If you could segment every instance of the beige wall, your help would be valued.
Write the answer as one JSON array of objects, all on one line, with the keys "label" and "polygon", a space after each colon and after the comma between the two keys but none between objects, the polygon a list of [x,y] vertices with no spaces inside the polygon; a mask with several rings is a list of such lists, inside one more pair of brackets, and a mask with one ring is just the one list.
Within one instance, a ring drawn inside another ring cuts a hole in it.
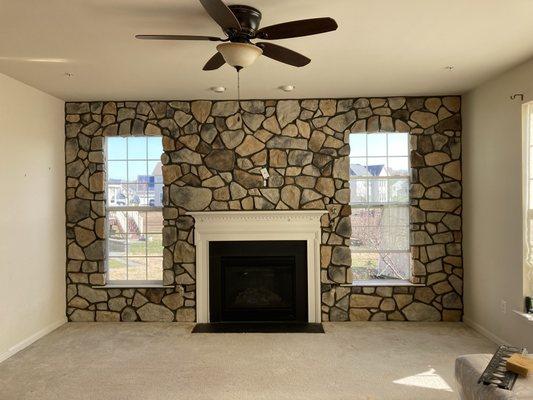
[{"label": "beige wall", "polygon": [[[510,100],[510,94],[525,93],[524,102],[533,100],[533,60],[489,81],[468,93],[463,97],[463,125],[464,217],[465,321],[487,334],[513,344],[533,348],[533,324],[515,314],[512,310],[522,310],[524,282],[522,256],[522,104],[520,100]],[[501,300],[507,302],[507,313],[501,311]]]},{"label": "beige wall", "polygon": [[0,232],[0,361],[65,321],[65,307],[64,296],[65,290],[64,267],[65,262],[64,197],[64,102],[6,76],[0,74]]}]

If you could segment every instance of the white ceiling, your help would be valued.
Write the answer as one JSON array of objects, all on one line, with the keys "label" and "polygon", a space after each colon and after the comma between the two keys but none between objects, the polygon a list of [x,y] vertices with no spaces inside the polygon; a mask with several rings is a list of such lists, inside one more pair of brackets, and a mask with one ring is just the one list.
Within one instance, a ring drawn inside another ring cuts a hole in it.
[{"label": "white ceiling", "polygon": [[[275,41],[312,58],[311,64],[302,68],[291,67],[263,57],[241,73],[241,98],[334,97],[443,94],[461,94],[499,72],[533,56],[533,0],[242,0],[243,4],[255,6],[263,12],[262,26],[298,19],[327,16],[333,17],[339,24],[338,31],[315,36]],[[201,42],[140,41],[133,38],[134,34],[184,34],[221,35],[219,28],[208,16],[197,0],[0,0],[0,72],[66,100],[236,98],[236,72],[227,66],[213,72],[202,72],[202,65],[214,54],[216,42]],[[297,90],[287,95],[276,88],[284,84],[294,84]],[[222,95],[209,92],[209,86],[225,86],[229,89]],[[444,69],[448,64],[456,67],[451,72]],[[65,71],[74,74],[71,78],[65,77]]]}]

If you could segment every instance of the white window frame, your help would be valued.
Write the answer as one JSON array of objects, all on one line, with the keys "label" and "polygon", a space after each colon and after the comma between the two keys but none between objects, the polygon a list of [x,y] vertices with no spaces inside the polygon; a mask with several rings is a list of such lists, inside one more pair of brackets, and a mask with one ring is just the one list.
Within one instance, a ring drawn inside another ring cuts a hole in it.
[{"label": "white window frame", "polygon": [[[105,192],[106,196],[105,209],[105,223],[106,245],[106,256],[105,260],[106,268],[106,284],[113,286],[123,286],[127,287],[136,286],[159,286],[163,284],[163,279],[159,280],[115,280],[109,279],[109,270],[108,265],[109,259],[109,225],[108,220],[109,216],[109,212],[116,211],[137,211],[141,212],[152,211],[158,211],[162,213],[164,207],[136,206],[113,206],[108,204],[108,176],[107,172],[108,168],[108,137],[106,136],[104,145],[105,161],[106,174],[105,177]],[[126,177],[129,177],[129,165],[128,144],[128,140],[126,140],[126,159],[122,160],[111,160],[114,161],[126,161]],[[132,137],[145,137],[143,136],[127,136],[126,139]],[[127,247],[126,245],[126,260],[128,260]],[[148,155],[148,142],[147,140],[146,149]],[[126,243],[128,239],[128,234],[126,234]],[[154,136],[147,136],[147,138],[153,138]],[[147,248],[145,257],[148,258],[147,251]],[[146,161],[151,160],[146,157]],[[161,138],[162,141],[162,136],[155,136]],[[133,160],[137,162],[141,160]],[[163,258],[164,251],[161,256]],[[162,275],[163,273],[163,265],[162,267]],[[126,269],[126,273],[128,273],[128,269]]]},{"label": "white window frame", "polygon": [[533,296],[533,248],[529,245],[533,240],[533,233],[530,229],[530,221],[533,220],[533,207],[530,207],[531,198],[530,193],[533,188],[533,174],[531,174],[531,168],[533,168],[533,158],[531,154],[533,150],[533,102],[529,102],[522,105],[523,155],[522,159],[523,177],[522,187],[523,211],[523,290],[524,296]]},{"label": "white window frame", "polygon": [[[406,157],[408,164],[408,172],[407,176],[396,175],[379,177],[375,176],[365,176],[357,177],[349,176],[349,182],[360,180],[366,180],[366,193],[368,199],[369,193],[369,181],[381,180],[388,181],[396,179],[401,180],[407,180],[409,189],[411,184],[411,167],[409,139],[409,132],[375,132],[378,134],[385,134],[386,139],[385,148],[386,148],[385,155],[379,156],[370,156],[370,158],[385,158],[388,166],[388,162],[389,158]],[[376,253],[404,254],[409,253],[409,275],[407,279],[394,278],[388,279],[374,279],[358,280],[354,279],[354,284],[365,284],[372,283],[381,284],[388,283],[392,284],[397,283],[410,283],[412,278],[412,265],[410,223],[410,191],[408,188],[408,198],[406,202],[370,202],[362,203],[352,202],[350,192],[350,204],[351,208],[367,208],[383,206],[395,206],[408,208],[408,237],[409,242],[407,250],[390,250],[384,251],[370,250],[356,250],[350,246],[350,251],[353,253],[369,254]],[[400,133],[407,134],[407,156],[389,156],[389,136]],[[361,132],[359,133],[350,133],[350,135],[364,135],[368,136],[374,134],[373,132]],[[365,142],[365,157],[368,161],[368,138]],[[387,198],[389,195],[389,187],[387,183]],[[350,162],[352,158],[364,158],[362,157],[353,157],[349,156]]]}]

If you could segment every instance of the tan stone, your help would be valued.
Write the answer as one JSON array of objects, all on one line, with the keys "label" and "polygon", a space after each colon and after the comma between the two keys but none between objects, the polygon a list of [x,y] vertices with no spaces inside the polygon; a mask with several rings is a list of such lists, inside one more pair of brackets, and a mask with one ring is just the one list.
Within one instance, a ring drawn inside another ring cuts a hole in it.
[{"label": "tan stone", "polygon": [[424,157],[426,165],[431,166],[433,166],[446,163],[450,161],[450,159],[449,155],[443,152],[431,152],[433,153],[426,154]]},{"label": "tan stone", "polygon": [[226,118],[226,125],[230,130],[234,130],[241,129],[242,127],[242,119],[240,114],[235,114]]},{"label": "tan stone", "polygon": [[350,309],[349,314],[349,320],[352,321],[368,321],[371,315],[369,311],[365,309]]},{"label": "tan stone", "polygon": [[411,114],[411,120],[415,122],[420,126],[425,129],[438,123],[438,118],[435,114],[426,112],[418,111],[416,111]]},{"label": "tan stone", "polygon": [[196,120],[200,123],[202,123],[206,122],[211,110],[211,102],[209,101],[193,101],[191,104],[191,111]]},{"label": "tan stone", "polygon": [[320,100],[319,103],[319,107],[321,111],[324,116],[331,116],[335,115],[336,111],[336,100],[327,99],[325,100]]},{"label": "tan stone", "polygon": [[292,185],[288,185],[288,186],[283,187],[281,191],[281,198],[286,205],[293,209],[297,209],[299,205],[301,192],[300,193],[300,189],[296,186]]},{"label": "tan stone", "polygon": [[103,192],[104,190],[104,185],[105,177],[103,172],[95,172],[90,176],[89,181],[89,189],[93,192]]},{"label": "tan stone", "polygon": [[400,310],[404,308],[405,306],[413,301],[413,296],[409,294],[394,294],[393,297],[395,300],[397,305]]},{"label": "tan stone", "polygon": [[76,241],[80,246],[84,247],[96,240],[96,237],[93,231],[79,227],[75,227],[75,233]]},{"label": "tan stone", "polygon": [[420,200],[419,206],[422,210],[429,211],[438,211],[451,212],[455,210],[459,207],[461,203],[460,199],[449,199],[427,200]]},{"label": "tan stone", "polygon": [[454,96],[452,97],[446,97],[443,99],[443,103],[445,107],[453,113],[458,112],[460,109],[461,104],[461,100],[459,96]]},{"label": "tan stone", "polygon": [[445,175],[457,180],[461,180],[461,172],[460,161],[457,160],[449,163],[444,166],[443,171],[444,175]]},{"label": "tan stone", "polygon": [[271,116],[263,121],[263,128],[268,131],[276,134],[280,134],[281,133],[281,129],[277,120],[275,116]]},{"label": "tan stone", "polygon": [[275,168],[282,167],[282,168],[287,166],[287,153],[283,150],[276,149],[272,149],[269,153],[270,153],[270,166],[275,167]]},{"label": "tan stone", "polygon": [[368,295],[360,294],[354,294],[350,296],[350,307],[359,308],[378,308],[382,299],[380,297]]},{"label": "tan stone", "polygon": [[253,136],[247,135],[241,145],[237,147],[236,152],[241,156],[247,156],[256,153],[264,148],[265,148],[265,144],[257,139]]},{"label": "tan stone", "polygon": [[168,185],[172,183],[182,176],[181,171],[181,169],[179,165],[163,165],[162,168],[163,182]]}]

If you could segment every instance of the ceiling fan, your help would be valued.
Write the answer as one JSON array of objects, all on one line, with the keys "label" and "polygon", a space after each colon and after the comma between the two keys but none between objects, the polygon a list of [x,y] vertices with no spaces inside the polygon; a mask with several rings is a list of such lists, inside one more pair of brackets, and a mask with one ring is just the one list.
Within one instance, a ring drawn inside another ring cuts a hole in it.
[{"label": "ceiling fan", "polygon": [[221,42],[217,47],[217,53],[204,65],[203,70],[216,70],[226,63],[239,70],[252,64],[261,54],[277,61],[298,67],[306,66],[311,60],[305,56],[287,48],[272,43],[260,41],[255,43],[250,42],[255,39],[268,40],[274,40],[305,36],[323,33],[336,30],[338,26],[334,19],[327,17],[293,21],[260,28],[261,12],[255,8],[244,5],[231,5],[227,6],[220,0],[199,0],[209,15],[213,18],[226,34],[227,38],[208,36],[180,35],[136,35],[136,39],[163,40],[199,40]]}]

